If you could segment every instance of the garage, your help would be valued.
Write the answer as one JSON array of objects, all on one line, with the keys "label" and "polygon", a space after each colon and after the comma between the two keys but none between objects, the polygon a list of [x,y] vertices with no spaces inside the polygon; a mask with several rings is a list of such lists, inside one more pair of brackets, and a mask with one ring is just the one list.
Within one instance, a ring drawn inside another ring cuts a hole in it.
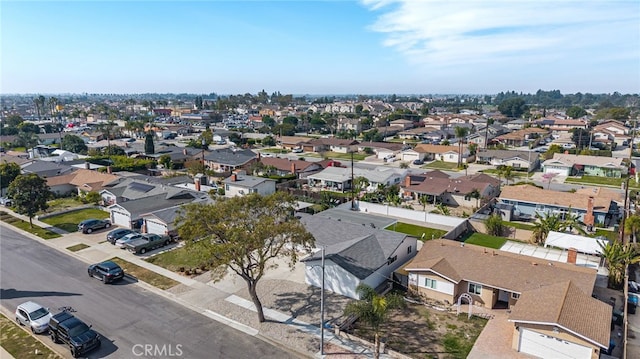
[{"label": "garage", "polygon": [[131,222],[130,217],[128,213],[121,212],[115,209],[111,209],[111,218],[112,224],[120,226],[126,228],[131,228]]},{"label": "garage", "polygon": [[407,151],[402,153],[402,161],[408,162],[411,163],[415,160],[421,159],[420,158],[420,154],[416,152],[411,151]]},{"label": "garage", "polygon": [[147,233],[151,233],[158,234],[162,235],[167,234],[167,228],[166,224],[147,218],[146,220],[145,218],[146,224],[146,229]]},{"label": "garage", "polygon": [[581,358],[590,359],[592,356],[592,349],[588,347],[554,337],[539,333],[529,329],[521,328],[519,351],[542,358],[573,359]]}]

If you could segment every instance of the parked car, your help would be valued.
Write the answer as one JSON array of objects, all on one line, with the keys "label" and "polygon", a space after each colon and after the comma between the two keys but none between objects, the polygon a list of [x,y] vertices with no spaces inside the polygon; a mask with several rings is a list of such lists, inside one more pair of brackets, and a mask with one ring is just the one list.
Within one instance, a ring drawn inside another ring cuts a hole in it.
[{"label": "parked car", "polygon": [[111,261],[105,261],[100,263],[90,265],[88,268],[88,275],[95,278],[99,279],[105,284],[112,282],[116,280],[120,280],[124,278],[124,272],[121,267],[117,264]]},{"label": "parked car", "polygon": [[101,344],[100,337],[91,327],[67,311],[64,311],[52,316],[49,322],[50,335],[53,343],[63,343],[69,346],[72,356],[75,358],[96,348],[100,347]]},{"label": "parked car", "polygon": [[416,165],[421,165],[425,162],[423,160],[417,159],[413,161],[413,164]]},{"label": "parked car", "polygon": [[561,146],[565,149],[572,149],[576,147],[576,145],[572,143],[566,143]]},{"label": "parked car", "polygon": [[116,240],[115,245],[120,248],[124,249],[126,244],[133,240],[138,239],[142,237],[142,234],[135,232],[126,235],[120,239]]},{"label": "parked car", "polygon": [[134,253],[139,254],[143,254],[150,250],[151,250],[165,246],[172,242],[171,237],[167,235],[149,234],[143,234],[142,237],[131,241],[125,244],[126,249]]},{"label": "parked car", "polygon": [[292,153],[303,153],[303,149],[301,148],[294,148],[292,151]]},{"label": "parked car", "polygon": [[88,219],[83,221],[78,224],[78,231],[86,234],[91,233],[96,230],[99,229],[109,228],[111,225],[111,221],[104,219]]},{"label": "parked car", "polygon": [[126,235],[130,234],[135,232],[132,230],[123,228],[119,228],[111,231],[107,234],[106,238],[108,242],[114,245],[118,239],[120,239]]},{"label": "parked car", "polygon": [[49,321],[52,316],[48,309],[39,304],[32,301],[28,301],[19,305],[15,312],[16,318],[16,322],[21,325],[29,326],[33,333],[43,333],[48,331],[49,327]]},{"label": "parked car", "polygon": [[7,207],[11,207],[12,205],[12,200],[10,198],[4,197],[0,197],[0,204],[1,204]]}]

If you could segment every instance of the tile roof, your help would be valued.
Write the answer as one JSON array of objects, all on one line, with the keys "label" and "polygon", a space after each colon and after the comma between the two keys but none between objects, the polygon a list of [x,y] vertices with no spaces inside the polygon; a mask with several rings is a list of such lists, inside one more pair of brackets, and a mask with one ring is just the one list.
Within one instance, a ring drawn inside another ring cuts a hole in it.
[{"label": "tile roof", "polygon": [[609,348],[612,312],[612,306],[590,296],[590,291],[585,293],[576,285],[571,280],[567,280],[528,291],[521,294],[509,317],[509,321],[545,324],[555,324],[603,348]]},{"label": "tile roof", "polygon": [[549,164],[557,163],[559,162],[571,167],[575,165],[585,165],[601,167],[614,168],[620,168],[624,167],[622,163],[623,159],[621,158],[616,158],[599,156],[581,155],[555,153],[552,159],[547,160],[542,164],[545,166]]},{"label": "tile roof", "polygon": [[490,186],[498,187],[499,180],[485,174],[478,174],[454,178],[445,177],[441,176],[436,172],[434,177],[431,172],[421,175],[410,174],[410,186],[406,186],[406,180],[401,183],[401,187],[406,191],[438,196],[447,192],[457,194],[466,194],[471,192],[476,188],[483,196],[489,185]]},{"label": "tile roof", "polygon": [[411,272],[433,271],[456,282],[464,280],[519,293],[561,282],[570,280],[582,291],[590,294],[593,290],[597,274],[595,269],[583,267],[561,262],[555,262],[551,265],[549,260],[506,252],[468,244],[461,246],[460,242],[443,239],[426,241],[417,255],[404,269]]},{"label": "tile roof", "polygon": [[[417,152],[424,153],[440,153],[453,152],[458,153],[458,146],[432,145],[434,144],[419,144],[412,149]],[[465,152],[466,150],[466,146],[462,146],[462,151]]]},{"label": "tile roof", "polygon": [[549,205],[563,207],[567,208],[571,207],[575,209],[586,210],[589,197],[594,197],[594,211],[599,212],[608,212],[612,202],[622,202],[621,194],[610,191],[592,191],[590,195],[587,190],[573,193],[541,189],[535,186],[523,185],[516,186],[504,186],[500,195],[499,199],[503,201],[508,200]]}]

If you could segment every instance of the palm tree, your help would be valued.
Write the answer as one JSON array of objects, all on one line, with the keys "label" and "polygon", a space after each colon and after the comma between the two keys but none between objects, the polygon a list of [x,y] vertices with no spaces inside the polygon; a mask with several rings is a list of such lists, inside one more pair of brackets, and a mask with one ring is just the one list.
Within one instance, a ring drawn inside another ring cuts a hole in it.
[{"label": "palm tree", "polygon": [[481,198],[481,194],[479,190],[476,188],[475,188],[468,194],[470,198],[472,198],[476,199],[476,207],[479,207],[479,199]]},{"label": "palm tree", "polygon": [[117,126],[116,122],[110,121],[109,122],[101,123],[97,126],[98,131],[102,132],[106,137],[108,142],[108,156],[110,156],[111,152],[111,148],[110,141],[113,134],[114,133],[113,128]]},{"label": "palm tree", "polygon": [[464,127],[456,126],[454,130],[456,138],[458,138],[458,144],[459,148],[458,157],[458,167],[461,167],[462,159],[462,147],[463,139],[467,136],[468,132],[468,129]]},{"label": "palm tree", "polygon": [[512,170],[513,168],[510,166],[504,166],[502,169],[502,174],[506,182],[506,185],[509,185],[509,181],[513,179],[514,177]]},{"label": "palm tree", "polygon": [[447,216],[450,215],[450,211],[449,207],[448,207],[442,203],[440,203],[436,205],[436,209],[440,212],[440,214]]},{"label": "palm tree", "polygon": [[628,265],[640,262],[640,253],[636,250],[634,245],[627,243],[628,244],[623,244],[618,241],[610,241],[605,244],[598,242],[602,250],[602,254],[605,259],[609,273],[609,286],[613,288],[619,288],[622,284],[624,277],[625,270]]},{"label": "palm tree", "polygon": [[36,98],[33,98],[33,102],[36,109],[37,115],[39,120],[41,116],[41,110],[40,103],[38,97],[34,97]]},{"label": "palm tree", "polygon": [[56,107],[58,103],[58,99],[55,97],[50,97],[48,101],[51,117],[53,118],[55,113]]},{"label": "palm tree", "polygon": [[488,118],[487,121],[485,131],[484,148],[486,151],[488,143],[488,130],[490,125],[494,123],[494,119],[492,118]]},{"label": "palm tree", "polygon": [[355,290],[360,295],[361,300],[349,303],[346,307],[344,313],[347,316],[355,316],[372,329],[374,337],[374,358],[379,359],[380,355],[380,336],[382,331],[382,327],[388,319],[391,310],[399,308],[404,308],[406,304],[400,295],[393,293],[382,296],[376,293],[374,289],[367,285],[363,284],[359,284]]},{"label": "palm tree", "polygon": [[624,230],[633,238],[633,244],[637,243],[637,235],[639,231],[640,233],[640,216],[638,215],[633,215],[629,217],[625,220]]},{"label": "palm tree", "polygon": [[550,231],[560,231],[562,227],[562,221],[559,215],[555,214],[550,214],[546,212],[542,216],[538,213],[535,214],[537,221],[534,226],[532,237],[533,242],[538,244],[542,244],[547,237]]},{"label": "palm tree", "polygon": [[419,201],[423,206],[423,211],[427,212],[426,211],[426,207],[428,203],[429,205],[429,200],[428,195],[424,194],[419,196]]}]

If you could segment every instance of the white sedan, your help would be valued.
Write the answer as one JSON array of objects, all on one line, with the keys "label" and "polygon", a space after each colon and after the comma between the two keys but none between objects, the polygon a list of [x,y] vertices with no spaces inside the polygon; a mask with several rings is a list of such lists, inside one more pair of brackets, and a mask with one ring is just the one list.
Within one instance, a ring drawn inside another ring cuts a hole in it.
[{"label": "white sedan", "polygon": [[42,333],[48,331],[49,325],[49,320],[51,319],[52,315],[47,308],[45,308],[39,304],[31,301],[29,301],[19,305],[17,308],[15,313],[16,317],[16,322],[21,325],[30,326],[32,333]]}]

